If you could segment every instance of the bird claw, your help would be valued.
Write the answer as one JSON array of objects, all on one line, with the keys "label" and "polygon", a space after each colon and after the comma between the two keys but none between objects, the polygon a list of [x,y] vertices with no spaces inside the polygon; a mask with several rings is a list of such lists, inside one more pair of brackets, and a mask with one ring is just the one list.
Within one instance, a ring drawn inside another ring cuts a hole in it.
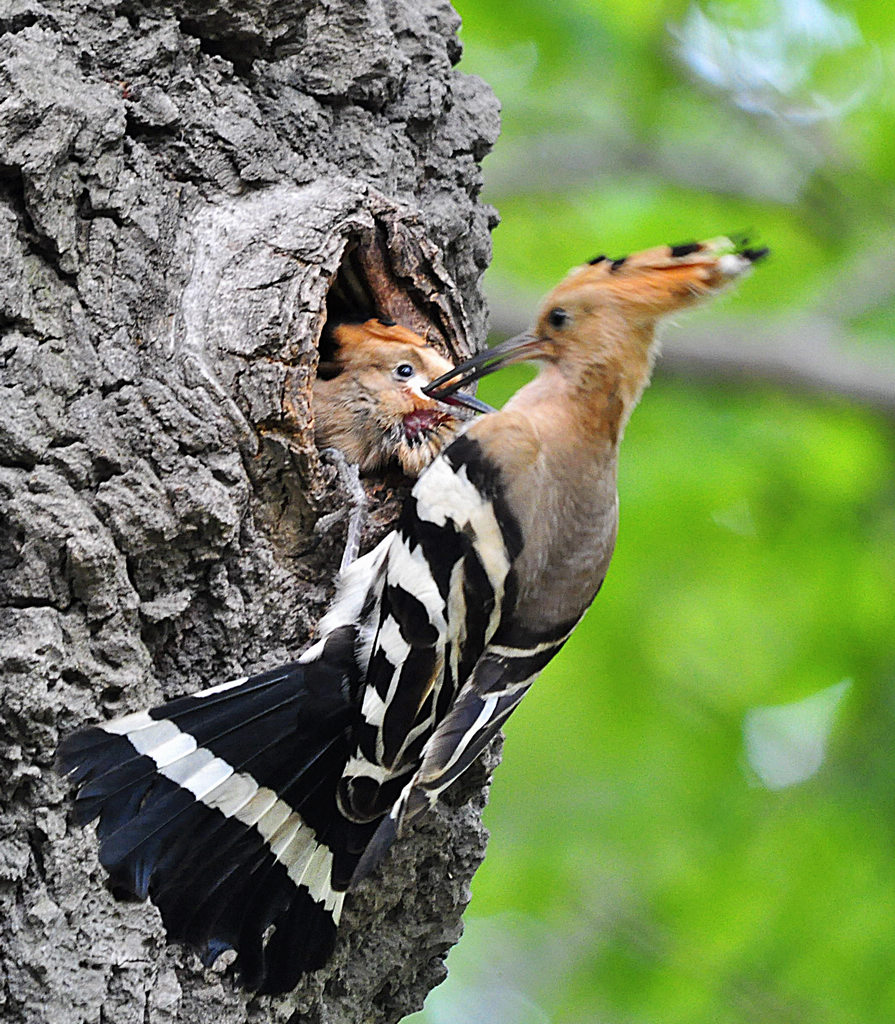
[{"label": "bird claw", "polygon": [[338,522],[349,515],[345,546],[340,565],[340,573],[344,571],[357,557],[366,516],[367,502],[367,495],[361,482],[357,465],[348,461],[343,453],[337,448],[328,447],[320,450],[320,454],[336,468],[339,480],[348,497],[349,505],[320,517],[315,526],[315,533],[325,534]]}]

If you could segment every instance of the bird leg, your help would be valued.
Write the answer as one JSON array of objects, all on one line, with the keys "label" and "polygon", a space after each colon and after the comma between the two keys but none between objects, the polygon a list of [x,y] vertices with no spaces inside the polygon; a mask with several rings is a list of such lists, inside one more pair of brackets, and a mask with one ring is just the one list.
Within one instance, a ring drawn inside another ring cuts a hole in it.
[{"label": "bird leg", "polygon": [[325,535],[333,525],[349,515],[345,546],[340,565],[340,574],[357,558],[367,509],[367,496],[360,479],[358,466],[348,461],[345,456],[338,448],[328,447],[321,450],[320,454],[334,465],[343,488],[347,493],[348,505],[333,512],[320,517],[315,526],[315,533]]}]

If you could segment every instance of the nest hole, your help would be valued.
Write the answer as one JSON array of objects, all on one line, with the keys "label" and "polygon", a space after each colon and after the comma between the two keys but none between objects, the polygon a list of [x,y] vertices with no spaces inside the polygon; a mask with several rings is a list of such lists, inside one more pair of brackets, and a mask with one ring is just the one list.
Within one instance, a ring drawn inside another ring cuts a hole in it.
[{"label": "nest hole", "polygon": [[361,323],[372,318],[389,325],[397,323],[419,334],[445,353],[449,351],[448,339],[455,335],[450,326],[444,325],[441,310],[434,307],[429,296],[410,280],[397,274],[392,263],[384,230],[379,228],[368,236],[349,239],[338,268],[327,293],[325,307],[325,320],[318,343],[319,357],[317,375],[326,380],[335,375],[335,345],[332,328],[342,323]]},{"label": "nest hole", "polygon": [[348,244],[326,297],[326,318],[318,344],[319,358],[317,375],[324,379],[330,379],[336,375],[336,348],[332,332],[335,326],[345,323],[361,323],[372,318],[388,321],[392,319],[383,312],[385,303],[374,287],[366,271],[360,242],[355,240]]}]

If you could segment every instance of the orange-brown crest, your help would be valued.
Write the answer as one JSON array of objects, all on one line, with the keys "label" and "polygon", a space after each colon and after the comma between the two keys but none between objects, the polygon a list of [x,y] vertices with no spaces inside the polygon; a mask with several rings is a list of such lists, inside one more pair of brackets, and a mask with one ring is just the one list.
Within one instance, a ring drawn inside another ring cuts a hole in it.
[{"label": "orange-brown crest", "polygon": [[[716,293],[745,273],[764,252],[753,250],[736,251],[734,244],[725,238],[685,245],[654,247],[617,260],[602,258],[574,269],[545,299],[538,322],[538,335],[556,336],[572,325],[576,316],[585,319],[604,317],[611,320],[621,314],[629,325],[652,328],[658,319],[692,305],[700,299]],[[559,313],[567,314],[567,322],[554,325]]]},{"label": "orange-brown crest", "polygon": [[740,250],[726,237],[678,246],[659,246],[616,260],[601,258],[574,269],[544,300],[530,347],[531,353],[558,365],[566,377],[584,390],[617,391],[625,407],[622,422],[639,397],[649,378],[655,354],[653,343],[657,324],[664,317],[696,304],[701,299],[717,293],[749,270],[753,262],[765,255],[765,250]]},{"label": "orange-brown crest", "polygon": [[[560,423],[559,430],[569,429],[563,418],[572,417],[586,436],[609,438],[614,444],[620,437],[626,421],[648,381],[657,349],[653,342],[658,321],[724,288],[765,255],[766,250],[746,249],[725,238],[708,241],[657,247],[615,260],[600,257],[572,271],[545,299],[533,330],[480,353],[432,383],[426,393],[444,399],[458,389],[510,363],[535,359],[542,363],[542,374],[518,393],[505,408],[540,421],[539,431]],[[506,418],[477,428],[478,434],[499,433]]]}]

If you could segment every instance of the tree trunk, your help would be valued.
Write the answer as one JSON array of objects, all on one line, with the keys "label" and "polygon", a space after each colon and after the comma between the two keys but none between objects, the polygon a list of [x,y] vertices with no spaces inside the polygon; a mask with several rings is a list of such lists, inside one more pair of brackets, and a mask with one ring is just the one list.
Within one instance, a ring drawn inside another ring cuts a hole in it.
[{"label": "tree trunk", "polygon": [[[0,887],[3,985],[0,1014],[5,1022],[136,1022],[398,1021],[445,976],[443,956],[458,937],[470,879],[484,852],[485,767],[398,847],[375,878],[350,899],[333,962],[285,998],[252,998],[179,947],[168,947],[154,907],[118,904],[104,888],[92,831],[69,826],[66,787],[53,773],[53,754],[60,736],[81,725],[291,660],[305,646],[332,590],[341,539],[339,528],[315,532],[316,521],[345,502],[333,470],[317,458],[309,400],[319,333],[327,314],[383,315],[424,330],[454,356],[467,355],[483,337],[482,272],[489,258],[493,212],[477,202],[480,160],[497,133],[496,103],[484,83],[451,70],[459,55],[454,11],[441,0],[0,0],[0,640],[3,782]],[[387,529],[401,485],[377,482],[368,543]]]}]

